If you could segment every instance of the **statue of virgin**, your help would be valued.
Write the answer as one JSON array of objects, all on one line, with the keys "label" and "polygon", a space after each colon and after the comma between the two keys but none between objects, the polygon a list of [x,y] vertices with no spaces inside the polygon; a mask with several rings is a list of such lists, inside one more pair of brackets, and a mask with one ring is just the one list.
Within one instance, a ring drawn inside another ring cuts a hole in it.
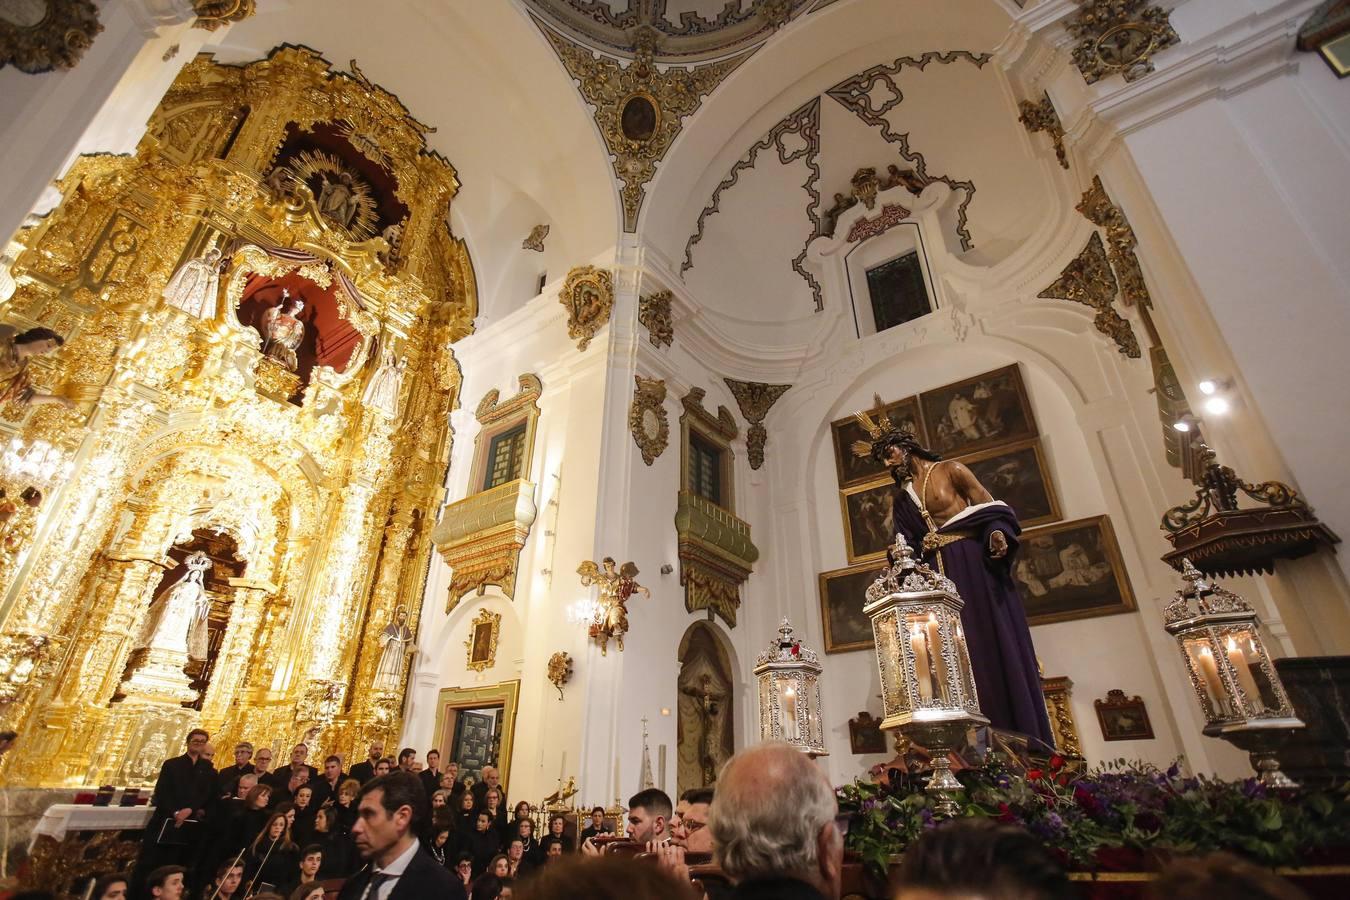
[{"label": "statue of virgin", "polygon": [[216,312],[221,251],[213,247],[202,257],[189,260],[178,269],[163,290],[162,295],[166,302],[198,318],[207,319],[213,318]]},{"label": "statue of virgin", "polygon": [[185,652],[191,660],[205,660],[207,655],[210,600],[204,588],[204,575],[212,566],[210,558],[204,552],[196,551],[183,560],[188,570],[183,576],[163,591],[152,601],[135,647],[166,650],[172,652]]},{"label": "statue of virgin", "polygon": [[279,306],[269,308],[261,315],[260,324],[263,340],[262,352],[292,372],[298,371],[297,351],[303,339],[305,326],[298,318],[303,307],[303,301],[289,295],[289,289],[283,289],[283,296]]},{"label": "statue of virgin", "polygon": [[363,402],[371,408],[378,410],[392,419],[397,415],[399,391],[406,364],[405,358],[395,362],[393,351],[386,350],[382,356],[381,364],[370,380],[363,396]]}]

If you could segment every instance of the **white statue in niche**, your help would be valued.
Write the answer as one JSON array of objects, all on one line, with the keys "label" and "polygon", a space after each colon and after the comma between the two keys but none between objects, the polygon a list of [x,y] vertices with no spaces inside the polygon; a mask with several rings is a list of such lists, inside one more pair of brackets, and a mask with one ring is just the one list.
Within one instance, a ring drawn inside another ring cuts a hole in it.
[{"label": "white statue in niche", "polygon": [[373,682],[373,689],[377,692],[386,692],[397,693],[402,689],[402,680],[404,661],[415,649],[412,631],[406,624],[408,617],[407,607],[399,606],[392,621],[383,629],[378,638],[382,649]]},{"label": "white statue in niche", "polygon": [[406,359],[400,359],[396,362],[392,351],[387,350],[383,353],[380,366],[371,378],[363,395],[363,402],[368,406],[383,413],[390,418],[396,417],[398,409],[398,401],[401,382],[406,366]]},{"label": "white statue in niche", "polygon": [[169,304],[198,318],[207,319],[214,318],[217,310],[217,300],[220,271],[221,251],[213,246],[204,256],[186,261],[172,277],[162,292],[163,299]]},{"label": "white statue in niche", "polygon": [[146,648],[186,654],[190,660],[203,661],[207,658],[210,599],[204,587],[204,574],[212,568],[211,560],[204,552],[196,551],[183,560],[188,570],[183,576],[159,594],[152,602],[135,649]]}]

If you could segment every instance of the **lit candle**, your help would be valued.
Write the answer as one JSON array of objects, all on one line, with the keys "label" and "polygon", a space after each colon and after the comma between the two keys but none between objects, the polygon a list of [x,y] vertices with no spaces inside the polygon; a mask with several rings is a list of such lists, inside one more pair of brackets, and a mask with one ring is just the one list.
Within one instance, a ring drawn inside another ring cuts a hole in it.
[{"label": "lit candle", "polygon": [[1227,658],[1237,677],[1238,682],[1255,712],[1261,712],[1264,706],[1259,690],[1247,664],[1244,654],[1233,637],[1229,636],[1226,643]]},{"label": "lit candle", "polygon": [[800,741],[800,734],[798,718],[798,708],[795,688],[789,682],[783,691],[783,703],[785,714],[785,738],[790,741]]},{"label": "lit candle", "polygon": [[923,628],[916,622],[912,627],[910,640],[914,659],[915,672],[921,700],[927,701],[932,699],[933,694],[927,646],[926,635]]},{"label": "lit candle", "polygon": [[566,751],[564,751],[561,758],[559,778],[560,791],[561,793],[561,786],[565,777],[566,764],[567,756]]},{"label": "lit candle", "polygon": [[1225,717],[1228,713],[1228,707],[1224,700],[1226,693],[1223,688],[1212,652],[1208,646],[1201,646],[1196,655],[1203,681],[1210,699],[1211,705],[1217,715]]},{"label": "lit candle", "polygon": [[614,770],[614,795],[616,799],[616,803],[620,801],[621,796],[620,783],[621,785],[620,770],[620,756],[616,756]]},{"label": "lit candle", "polygon": [[930,613],[929,619],[926,628],[929,650],[931,654],[937,685],[937,691],[943,701],[947,700],[949,693],[946,662],[943,656],[939,624],[935,615]]}]

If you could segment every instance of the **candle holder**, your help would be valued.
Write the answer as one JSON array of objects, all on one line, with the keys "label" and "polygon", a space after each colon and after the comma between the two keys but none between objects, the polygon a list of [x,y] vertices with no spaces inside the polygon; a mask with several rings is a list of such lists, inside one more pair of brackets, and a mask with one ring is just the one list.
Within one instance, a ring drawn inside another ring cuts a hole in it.
[{"label": "candle holder", "polygon": [[949,754],[963,747],[969,730],[989,723],[980,711],[960,614],[964,604],[952,582],[915,558],[903,535],[897,535],[889,556],[894,561],[867,590],[864,613],[871,618],[881,679],[884,717],[880,729],[897,729],[932,753],[933,772],[925,790],[935,798],[935,811],[952,817],[958,810],[955,798],[962,788],[950,769]]},{"label": "candle holder", "polygon": [[815,652],[801,646],[788,619],[783,618],[778,635],[758,657],[753,671],[759,683],[761,737],[766,741],[777,741],[790,744],[813,758],[829,755],[824,746],[819,684],[818,679],[822,669]]},{"label": "candle holder", "polygon": [[1189,560],[1181,559],[1184,585],[1164,610],[1165,629],[1176,638],[1194,690],[1206,719],[1203,734],[1224,739],[1248,753],[1260,782],[1270,788],[1293,788],[1298,786],[1280,770],[1276,751],[1296,730],[1306,727],[1295,713],[1264,644],[1257,615],[1244,599],[1208,580]]}]

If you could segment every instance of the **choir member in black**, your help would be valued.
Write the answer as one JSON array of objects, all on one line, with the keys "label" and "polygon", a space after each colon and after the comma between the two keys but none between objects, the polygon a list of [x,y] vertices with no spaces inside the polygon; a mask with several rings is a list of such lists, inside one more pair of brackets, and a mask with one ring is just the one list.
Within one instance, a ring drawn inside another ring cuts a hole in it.
[{"label": "choir member in black", "polygon": [[318,876],[320,880],[335,878],[344,878],[350,874],[354,867],[350,864],[354,856],[349,837],[335,829],[337,822],[337,813],[333,807],[322,807],[315,813],[312,842],[322,850],[322,858]]},{"label": "choir member in black", "polygon": [[269,783],[273,788],[274,802],[292,801],[299,787],[309,782],[309,774],[306,770],[293,771],[289,769],[283,769],[276,773]]},{"label": "choir member in black", "polygon": [[517,819],[515,832],[510,839],[521,841],[523,858],[530,867],[534,867],[542,863],[542,852],[534,836],[534,821],[528,818]]},{"label": "choir member in black", "polygon": [[509,865],[507,857],[503,854],[497,854],[489,860],[482,873],[477,876],[470,887],[470,900],[478,900],[483,897],[489,900],[495,900],[500,894],[502,881],[508,877]]},{"label": "choir member in black", "polygon": [[234,750],[234,762],[218,771],[216,778],[215,796],[219,798],[231,796],[235,790],[235,785],[244,774],[255,774],[255,768],[251,760],[254,752],[252,744],[246,741],[238,743]]},{"label": "choir member in black", "polygon": [[455,860],[452,872],[452,876],[459,880],[467,897],[473,877],[473,858],[468,852],[460,852]]},{"label": "choir member in black", "polygon": [[193,867],[195,884],[205,883],[219,865],[232,859],[256,834],[263,823],[255,815],[253,824],[246,821],[249,808],[249,796],[257,792],[263,796],[262,811],[266,808],[270,789],[266,786],[258,787],[256,774],[248,773],[238,779],[235,785],[235,795],[217,802],[204,821],[202,839],[198,842],[196,862]]},{"label": "choir member in black", "polygon": [[425,753],[426,766],[418,775],[423,785],[425,793],[429,797],[440,788],[440,781],[441,771],[439,766],[440,758],[439,750],[432,748]]},{"label": "choir member in black", "polygon": [[475,828],[461,848],[473,856],[475,874],[481,874],[497,854],[501,844],[501,837],[493,827],[491,814],[485,810],[480,810],[476,813]]},{"label": "choir member in black", "polygon": [[591,810],[590,824],[580,833],[580,839],[582,843],[599,835],[610,833],[610,829],[605,824],[604,819],[605,813],[604,808],[600,806],[596,806]]},{"label": "choir member in black", "polygon": [[165,760],[161,766],[152,799],[154,810],[144,832],[144,842],[133,880],[133,886],[143,884],[150,870],[170,864],[191,863],[195,854],[195,845],[201,836],[192,834],[193,826],[185,825],[189,820],[200,821],[215,787],[216,771],[201,755],[210,738],[203,729],[191,729],[186,738],[186,752],[182,755]]},{"label": "choir member in black", "polygon": [[335,826],[330,829],[338,831],[345,835],[349,833],[358,816],[356,799],[362,786],[354,777],[345,779],[339,787],[336,801],[332,807],[337,816]]},{"label": "choir member in black", "polygon": [[334,755],[329,755],[324,762],[324,770],[320,778],[310,782],[313,792],[313,806],[317,808],[336,800],[338,791],[345,777],[342,771],[340,758]]},{"label": "choir member in black", "polygon": [[214,878],[204,886],[199,896],[202,900],[242,900],[244,893],[242,887],[244,868],[243,863],[232,858],[220,863],[216,868]]},{"label": "choir member in black", "polygon": [[563,839],[550,836],[543,839],[541,845],[544,850],[544,865],[551,865],[561,860],[565,851],[565,843]]},{"label": "choir member in black", "polygon": [[251,844],[246,869],[248,876],[248,893],[255,893],[264,889],[263,885],[271,885],[273,890],[290,882],[294,876],[299,857],[298,849],[289,836],[286,813],[274,812],[270,816],[264,829]]},{"label": "choir member in black", "polygon": [[544,841],[550,839],[555,840],[563,844],[565,853],[566,849],[565,839],[566,821],[564,816],[555,814],[549,817],[548,833],[544,838],[540,840],[540,846],[543,848]]},{"label": "choir member in black", "polygon": [[[273,773],[269,781],[276,791],[287,789],[293,777],[300,773],[304,773],[306,781],[317,781],[319,776],[318,769],[305,763],[309,752],[307,745],[300,743],[295,746],[291,753],[291,761],[288,766],[279,768]],[[288,789],[293,792],[294,787]]]},{"label": "choir member in black", "polygon": [[499,792],[501,805],[504,807],[506,803],[506,791],[500,784],[500,776],[498,770],[492,766],[484,766],[482,770],[482,780],[472,786],[475,797],[481,805],[485,801],[486,793],[491,789],[495,789]]},{"label": "choir member in black", "polygon": [[479,811],[488,813],[499,844],[505,841],[510,833],[506,812],[501,803],[501,795],[495,788],[485,792]]},{"label": "choir member in black", "polygon": [[299,856],[299,862],[292,877],[284,886],[284,890],[278,892],[288,897],[301,886],[317,882],[322,860],[322,850],[320,846],[313,844],[305,845]]},{"label": "choir member in black", "polygon": [[433,836],[425,845],[431,856],[441,865],[449,869],[453,861],[454,844],[451,829],[443,827],[433,829]]},{"label": "choir member in black", "polygon": [[476,822],[477,818],[475,801],[471,792],[465,791],[459,798],[455,810],[456,830],[458,835],[463,836],[471,835],[476,829]]},{"label": "choir member in black", "polygon": [[525,859],[524,842],[520,837],[513,837],[506,845],[506,853],[508,864],[507,877],[514,880],[525,876],[534,868],[533,864]]},{"label": "choir member in black", "polygon": [[363,784],[375,778],[375,766],[383,758],[384,744],[380,741],[374,741],[369,745],[368,759],[353,765],[350,770],[350,777]]},{"label": "choir member in black", "polygon": [[294,889],[285,900],[325,900],[326,894],[323,884],[320,882],[313,882],[313,883],[302,885]]}]

